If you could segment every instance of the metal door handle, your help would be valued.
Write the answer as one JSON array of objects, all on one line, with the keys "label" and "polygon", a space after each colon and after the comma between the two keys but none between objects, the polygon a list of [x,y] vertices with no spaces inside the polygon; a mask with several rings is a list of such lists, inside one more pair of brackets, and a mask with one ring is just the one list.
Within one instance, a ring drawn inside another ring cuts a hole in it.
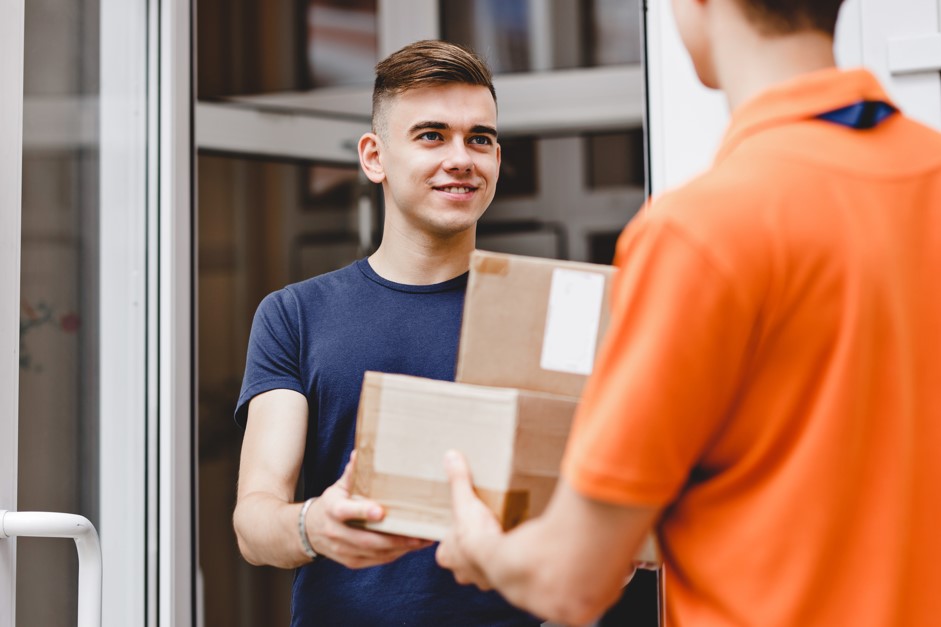
[{"label": "metal door handle", "polygon": [[15,512],[0,510],[0,539],[19,536],[28,537],[48,537],[71,538],[75,541],[79,563],[78,604],[78,627],[101,627],[101,608],[102,562],[100,545],[97,531],[88,519],[80,515],[48,512]]}]

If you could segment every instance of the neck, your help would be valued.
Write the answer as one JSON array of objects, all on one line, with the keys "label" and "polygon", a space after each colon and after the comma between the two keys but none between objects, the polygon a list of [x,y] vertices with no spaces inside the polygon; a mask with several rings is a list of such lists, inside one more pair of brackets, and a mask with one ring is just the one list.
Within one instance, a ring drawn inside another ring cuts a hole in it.
[{"label": "neck", "polygon": [[410,285],[429,285],[442,282],[458,276],[468,271],[470,254],[474,250],[476,229],[473,227],[462,232],[447,236],[439,236],[410,232],[386,220],[382,241],[376,252],[369,257],[370,264],[375,272],[387,280]]},{"label": "neck", "polygon": [[835,66],[832,38],[820,31],[804,31],[783,35],[766,35],[758,32],[742,18],[725,20],[726,29],[715,38],[714,58],[718,87],[723,90],[733,111],[743,103],[774,85],[797,77],[803,74]]}]

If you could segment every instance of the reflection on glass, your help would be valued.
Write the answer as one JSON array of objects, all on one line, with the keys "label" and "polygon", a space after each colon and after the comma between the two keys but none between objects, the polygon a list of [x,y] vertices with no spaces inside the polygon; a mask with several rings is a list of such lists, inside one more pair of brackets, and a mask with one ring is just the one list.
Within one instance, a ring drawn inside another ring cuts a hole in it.
[{"label": "reflection on glass", "polygon": [[308,84],[310,88],[371,83],[374,76],[374,67],[378,59],[377,22],[377,0],[308,0],[307,7],[306,56]]},{"label": "reflection on glass", "polygon": [[[235,497],[242,434],[232,417],[239,392],[253,315],[263,296],[288,284],[345,266],[368,253],[360,248],[359,219],[353,200],[365,191],[358,187],[358,166],[292,162],[203,154],[198,157],[198,245],[197,314],[198,332],[198,479],[199,483],[198,522],[199,567],[203,577],[204,624],[231,627],[254,627],[258,625],[288,625],[292,570],[252,567],[240,556],[232,533],[231,518]],[[251,594],[233,594],[239,590],[250,590]]]},{"label": "reflection on glass", "polygon": [[645,179],[644,144],[643,129],[637,128],[622,132],[602,133],[587,135],[586,140],[588,145],[587,180],[590,188],[594,189],[631,186],[643,187]]},{"label": "reflection on glass", "polygon": [[525,0],[442,0],[440,6],[442,21],[442,37],[446,40],[469,46],[487,59],[494,74],[531,71],[530,52],[530,18],[529,3]]},{"label": "reflection on glass", "polygon": [[[25,36],[20,327],[18,509],[78,513],[97,524],[98,324],[98,157],[97,153],[98,37],[98,0],[47,0],[25,3]],[[22,537],[18,540],[16,621],[18,625],[73,625],[77,612],[77,562],[73,542]]]},{"label": "reflection on glass", "polygon": [[496,74],[640,63],[641,57],[641,0],[440,0],[441,30],[444,39],[469,46],[486,58]]},{"label": "reflection on glass", "polygon": [[345,167],[316,164],[307,168],[304,180],[304,189],[302,199],[302,208],[309,210],[318,211],[333,210],[348,211],[353,207],[359,182],[359,169],[354,167]]},{"label": "reflection on glass", "polygon": [[539,184],[538,180],[537,139],[533,137],[517,137],[500,139],[501,154],[500,174],[494,201],[499,202],[507,199],[533,196],[538,193]]},{"label": "reflection on glass", "polygon": [[585,65],[589,67],[641,63],[641,23],[642,17],[641,0],[590,0],[582,3],[587,13],[583,20],[586,27],[585,44],[586,56]]}]

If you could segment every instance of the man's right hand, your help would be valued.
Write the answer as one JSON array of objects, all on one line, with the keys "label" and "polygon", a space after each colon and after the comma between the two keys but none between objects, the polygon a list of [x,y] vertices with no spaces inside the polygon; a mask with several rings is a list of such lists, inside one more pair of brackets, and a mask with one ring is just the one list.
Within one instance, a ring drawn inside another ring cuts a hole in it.
[{"label": "man's right hand", "polygon": [[386,514],[380,505],[372,501],[352,498],[351,493],[355,451],[339,480],[330,487],[311,505],[306,518],[306,527],[309,541],[316,552],[349,568],[364,568],[389,563],[411,551],[431,546],[432,542],[424,540],[364,530],[348,525],[349,521],[379,522]]}]

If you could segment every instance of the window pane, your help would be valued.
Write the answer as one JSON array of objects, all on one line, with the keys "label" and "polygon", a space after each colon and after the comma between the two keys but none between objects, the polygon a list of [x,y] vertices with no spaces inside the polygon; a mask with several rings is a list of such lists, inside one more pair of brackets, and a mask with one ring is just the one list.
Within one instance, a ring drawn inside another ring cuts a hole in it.
[{"label": "window pane", "polygon": [[527,71],[531,70],[530,49],[530,18],[529,3],[525,0],[442,0],[440,7],[442,19],[442,39],[469,46],[487,59],[493,72],[498,74]]},{"label": "window pane", "polygon": [[589,0],[583,4],[587,14],[584,21],[587,30],[585,38],[586,46],[586,56],[585,65],[590,66],[601,66],[641,63],[641,24],[642,14],[640,4],[641,0]]},{"label": "window pane", "polygon": [[[199,569],[203,576],[204,624],[237,627],[289,624],[292,570],[252,567],[240,556],[232,534],[232,510],[235,500],[242,433],[232,417],[240,389],[253,314],[264,296],[289,284],[342,267],[372,251],[359,248],[361,222],[356,201],[374,188],[361,188],[357,165],[319,164],[202,154],[198,158],[198,349],[199,353],[198,392]],[[250,594],[233,593],[250,589]]]},{"label": "window pane", "polygon": [[641,17],[640,0],[440,0],[442,39],[470,46],[487,59],[495,74],[640,63],[641,57]]},{"label": "window pane", "polygon": [[[26,2],[25,35],[19,398],[18,509],[78,513],[97,524],[98,446],[98,272],[99,246],[97,109],[99,49],[97,0],[42,0]],[[77,563],[74,543],[66,540],[22,538],[18,540],[16,607],[18,625],[74,625],[77,610]]]},{"label": "window pane", "polygon": [[590,187],[594,189],[625,186],[643,187],[645,180],[644,145],[643,130],[639,128],[628,131],[588,135],[586,139],[588,144],[587,179]]},{"label": "window pane", "polygon": [[309,0],[307,6],[306,56],[308,88],[361,84],[372,84],[378,51],[376,8],[376,0]]}]

